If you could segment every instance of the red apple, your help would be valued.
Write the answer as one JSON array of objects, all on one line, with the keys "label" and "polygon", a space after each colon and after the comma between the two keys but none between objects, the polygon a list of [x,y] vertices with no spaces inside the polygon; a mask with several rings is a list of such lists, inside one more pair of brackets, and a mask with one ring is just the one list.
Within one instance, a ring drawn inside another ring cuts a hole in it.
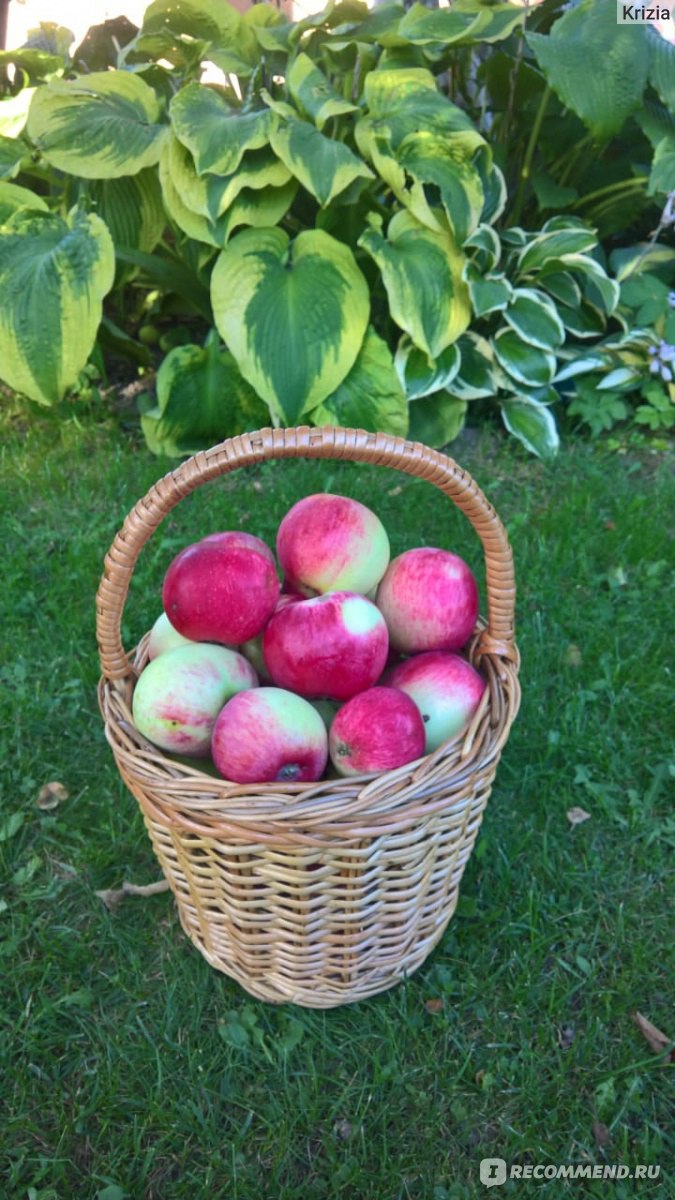
[{"label": "red apple", "polygon": [[294,505],[282,520],[277,535],[277,553],[286,586],[310,596],[335,591],[350,591],[365,594],[375,587],[385,572],[390,556],[389,540],[381,521],[369,508],[351,498],[325,493],[307,496]]},{"label": "red apple", "polygon": [[361,692],[341,707],[332,722],[329,735],[330,760],[341,775],[351,775],[392,770],[424,755],[425,737],[424,723],[416,704],[405,693],[393,687],[377,686]]},{"label": "red apple", "polygon": [[212,741],[212,758],[222,777],[237,783],[282,782],[306,782],[320,779],[327,761],[327,732],[322,718],[307,701],[289,691],[272,687],[262,687],[248,693],[241,692],[226,704],[216,720]]},{"label": "red apple", "polygon": [[273,612],[279,595],[279,584],[271,551],[258,539],[249,534],[234,531],[212,535],[187,547],[176,556],[166,574],[163,587],[163,602],[165,611],[172,625],[185,637],[194,641],[205,641],[236,645],[255,637],[262,629]]},{"label": "red apple", "polygon": [[132,708],[134,723],[141,734],[160,748],[191,756],[209,756],[212,731],[217,715],[230,698],[242,690],[257,687],[257,678],[254,670],[243,656],[223,646],[205,643],[189,643],[163,653],[149,663],[141,673],[134,689]]},{"label": "red apple", "polygon": [[415,702],[423,718],[426,736],[425,752],[429,753],[465,728],[479,705],[486,686],[485,680],[471,664],[457,654],[443,651],[430,651],[413,657],[401,663],[385,674],[384,681],[388,686],[401,689]]},{"label": "red apple", "polygon": [[[261,683],[271,685],[272,681],[265,664],[262,646],[264,633],[264,629],[254,638],[247,640],[238,647],[239,652],[244,655],[254,668]],[[276,613],[287,606],[303,599],[299,593],[280,594],[275,609]]]},{"label": "red apple", "polygon": [[334,592],[288,605],[273,616],[266,627],[263,639],[263,653],[268,672],[277,686],[288,689],[308,698],[348,699],[376,682],[383,669],[388,654],[388,639],[385,621],[376,606],[362,595],[350,592]]},{"label": "red apple", "polygon": [[462,647],[474,630],[478,614],[478,587],[474,576],[467,564],[458,556],[442,549],[423,547],[404,552],[391,562],[378,588],[376,604],[386,619],[391,646],[404,655],[430,650],[456,650]]}]

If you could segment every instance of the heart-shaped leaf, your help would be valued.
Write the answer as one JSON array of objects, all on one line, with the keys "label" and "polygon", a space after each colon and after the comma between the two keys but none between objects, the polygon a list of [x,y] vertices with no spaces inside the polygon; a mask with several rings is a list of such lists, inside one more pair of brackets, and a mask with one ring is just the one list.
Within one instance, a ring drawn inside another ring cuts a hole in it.
[{"label": "heart-shaped leaf", "polygon": [[504,318],[523,340],[536,347],[546,350],[553,350],[563,344],[565,339],[565,329],[552,300],[542,292],[535,289],[520,288],[514,290],[511,300],[504,310]]},{"label": "heart-shaped leaf", "polygon": [[559,448],[559,437],[554,417],[548,407],[542,406],[533,401],[520,398],[511,400],[501,400],[502,419],[507,429],[532,453],[544,459],[554,457]]},{"label": "heart-shaped leaf", "polygon": [[307,54],[300,52],[293,61],[287,74],[287,85],[289,93],[296,104],[313,122],[321,131],[329,118],[356,111],[358,106],[343,98],[332,86],[324,74]]},{"label": "heart-shaped leaf", "polygon": [[269,141],[275,153],[285,164],[288,169],[315,198],[322,207],[327,205],[358,177],[373,178],[372,173],[365,163],[345,144],[327,137],[307,121],[290,118],[270,132]]},{"label": "heart-shaped leaf", "polygon": [[472,332],[466,334],[459,339],[457,346],[461,356],[461,362],[459,372],[452,382],[449,389],[453,396],[467,401],[494,396],[498,387],[495,371],[494,355],[490,343],[484,338]]},{"label": "heart-shaped leaf", "polygon": [[86,178],[109,179],[133,174],[158,162],[166,127],[160,123],[160,105],[155,93],[138,75],[119,70],[110,72],[98,72],[70,81],[56,79],[35,91],[28,115],[27,127],[29,136],[49,163],[61,171]]},{"label": "heart-shaped leaf", "polygon": [[416,401],[410,405],[410,421],[407,439],[421,442],[435,449],[440,449],[457,437],[464,425],[467,407],[467,402],[450,395],[444,390]]},{"label": "heart-shaped leaf", "polygon": [[118,179],[94,180],[85,189],[95,206],[95,210],[105,222],[116,246],[139,249],[148,252],[153,250],[163,233],[166,223],[166,216],[162,200],[162,194],[156,171],[152,168],[147,168],[133,176],[123,176]]},{"label": "heart-shaped leaf", "polygon": [[268,422],[269,414],[265,405],[241,375],[232,354],[221,349],[219,336],[214,331],[207,339],[204,348],[194,345],[179,346],[168,353],[157,374],[157,406],[141,416],[141,425],[149,448],[153,453],[174,456],[193,454],[245,430],[257,429]]},{"label": "heart-shaped leaf", "polygon": [[513,288],[504,274],[483,275],[473,263],[468,263],[464,269],[464,278],[467,283],[474,315],[478,317],[497,311],[502,311],[506,309],[513,295]]},{"label": "heart-shaped leaf", "polygon": [[218,175],[229,175],[236,171],[246,151],[263,148],[268,142],[269,132],[277,118],[268,108],[246,113],[228,104],[226,99],[211,87],[192,82],[176,93],[170,104],[170,118],[175,135],[191,153],[198,176],[208,172]]},{"label": "heart-shaped leaf", "polygon": [[269,405],[275,419],[289,424],[333,393],[354,364],[366,331],[369,315],[369,289],[350,248],[322,231],[302,231],[292,243],[286,233],[276,227],[238,232],[218,258],[210,283],[216,324],[244,376]]},{"label": "heart-shaped leaf", "polygon": [[533,388],[545,386],[553,380],[556,369],[556,360],[555,355],[523,341],[514,329],[504,328],[497,332],[493,340],[495,354],[500,364],[517,382]]},{"label": "heart-shaped leaf", "polygon": [[363,234],[357,243],[367,251],[379,266],[388,297],[391,316],[418,348],[434,360],[467,329],[471,315],[469,295],[461,276],[465,260],[449,230],[436,233],[419,223],[410,213],[401,211],[390,220],[386,240],[374,223]]},{"label": "heart-shaped leaf", "polygon": [[0,293],[4,298],[0,311],[0,373],[9,386],[42,404],[56,403],[76,380],[92,349],[102,312],[102,299],[112,286],[114,275],[114,246],[106,225],[95,215],[76,210],[66,221],[57,215],[21,210],[7,220],[0,243]]},{"label": "heart-shaped leaf", "polygon": [[409,402],[449,387],[459,371],[461,363],[461,355],[457,343],[450,344],[435,360],[416,348],[407,336],[403,335],[399,343],[395,357],[395,366]]}]

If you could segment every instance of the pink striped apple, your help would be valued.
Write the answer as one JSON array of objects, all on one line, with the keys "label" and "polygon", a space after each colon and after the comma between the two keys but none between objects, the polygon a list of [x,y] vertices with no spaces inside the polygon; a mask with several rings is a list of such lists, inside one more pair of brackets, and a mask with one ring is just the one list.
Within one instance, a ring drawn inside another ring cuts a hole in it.
[{"label": "pink striped apple", "polygon": [[386,621],[392,647],[404,655],[430,650],[457,650],[465,644],[474,629],[478,614],[478,587],[474,576],[467,564],[458,556],[441,548],[423,547],[406,551],[391,562],[378,588],[376,602]]},{"label": "pink striped apple", "polygon": [[416,704],[403,692],[396,688],[378,685],[361,692],[342,706],[332,721],[329,736],[329,750],[332,763],[341,775],[353,775],[392,770],[424,755],[425,737],[424,723]]},{"label": "pink striped apple", "polygon": [[299,601],[274,614],[267,626],[263,638],[263,654],[267,669],[275,684],[309,698],[348,699],[376,682],[384,668],[388,653],[388,639],[385,621],[377,607],[362,595],[343,591]]},{"label": "pink striped apple", "polygon": [[319,779],[327,763],[327,734],[324,721],[309,702],[286,690],[272,687],[261,687],[235,696],[224,706],[215,723],[212,741],[212,756],[217,769],[224,778],[237,783],[284,782],[307,782]]},{"label": "pink striped apple", "polygon": [[[238,647],[239,652],[244,655],[254,668],[261,683],[266,685],[271,684],[272,680],[267,670],[264,659],[262,646],[264,634],[264,629],[254,638],[247,640]],[[289,605],[303,599],[299,593],[285,593],[280,595],[275,608],[275,613]]]},{"label": "pink striped apple", "polygon": [[291,508],[281,522],[277,536],[277,555],[287,586],[310,596],[335,591],[349,591],[365,594],[376,586],[386,570],[390,555],[389,541],[383,525],[375,513],[359,502],[349,498],[328,493],[319,493],[304,498]]},{"label": "pink striped apple", "polygon": [[187,639],[236,645],[255,637],[263,628],[274,610],[279,594],[279,585],[272,552],[261,540],[247,533],[231,531],[212,535],[187,547],[176,556],[166,574],[163,587],[163,601],[165,612],[176,629]]},{"label": "pink striped apple", "polygon": [[424,720],[426,737],[425,752],[429,753],[465,728],[479,705],[486,686],[485,680],[471,664],[457,654],[441,651],[430,651],[411,657],[386,673],[384,679],[388,686],[402,689],[416,704]]},{"label": "pink striped apple", "polygon": [[167,651],[148,663],[136,683],[132,705],[134,723],[141,734],[159,748],[190,756],[208,756],[216,717],[227,701],[239,691],[257,687],[257,678],[254,670],[243,656],[224,646],[206,643],[190,643]]}]

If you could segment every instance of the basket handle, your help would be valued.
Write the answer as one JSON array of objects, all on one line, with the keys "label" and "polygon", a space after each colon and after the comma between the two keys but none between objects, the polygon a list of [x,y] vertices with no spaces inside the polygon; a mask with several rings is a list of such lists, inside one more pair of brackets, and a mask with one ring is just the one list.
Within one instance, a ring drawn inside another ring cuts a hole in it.
[{"label": "basket handle", "polygon": [[478,637],[477,654],[491,654],[516,662],[514,635],[515,584],[512,554],[505,529],[495,511],[471,477],[450,458],[419,443],[380,433],[331,426],[303,427],[280,429],[268,428],[229,439],[184,461],[179,467],[159,480],[128,514],[105,559],[104,570],[97,593],[97,638],[103,675],[112,682],[126,680],[134,674],[130,655],[124,650],[121,639],[121,620],[130,582],[140,551],[170,510],[197,487],[231,471],[273,458],[308,457],[349,460],[396,469],[429,482],[445,493],[468,518],[482,542],[486,564],[488,623]]}]

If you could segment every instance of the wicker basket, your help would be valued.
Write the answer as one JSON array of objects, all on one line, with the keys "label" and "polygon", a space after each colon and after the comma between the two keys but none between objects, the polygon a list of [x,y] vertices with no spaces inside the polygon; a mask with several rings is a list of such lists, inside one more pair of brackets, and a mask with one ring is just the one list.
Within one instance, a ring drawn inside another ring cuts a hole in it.
[{"label": "wicker basket", "polygon": [[[387,989],[420,966],[440,938],[456,906],[460,879],[474,844],[500,756],[519,705],[518,654],[513,637],[514,587],[512,556],[503,525],[473,480],[448,457],[403,439],[351,429],[302,427],[259,431],[231,439],[188,460],[157,483],[131,511],[108,553],[97,599],[97,632],[102,668],[99,699],[107,736],[123,779],[140,804],[153,847],[175,897],[183,928],[210,964],[235,979],[250,993],[267,1001],[323,1008],[360,1000]],[[120,622],[131,576],[142,547],[177,501],[204,482],[267,459],[287,457],[341,458],[396,469],[433,483],[463,511],[481,539],[486,559],[488,621],[480,619],[470,643],[470,660],[482,670],[490,684],[468,731],[418,761],[384,774],[300,784],[234,785],[168,759],[135,731],[130,711],[134,682],[147,660],[147,634],[130,655],[121,647]]]}]

